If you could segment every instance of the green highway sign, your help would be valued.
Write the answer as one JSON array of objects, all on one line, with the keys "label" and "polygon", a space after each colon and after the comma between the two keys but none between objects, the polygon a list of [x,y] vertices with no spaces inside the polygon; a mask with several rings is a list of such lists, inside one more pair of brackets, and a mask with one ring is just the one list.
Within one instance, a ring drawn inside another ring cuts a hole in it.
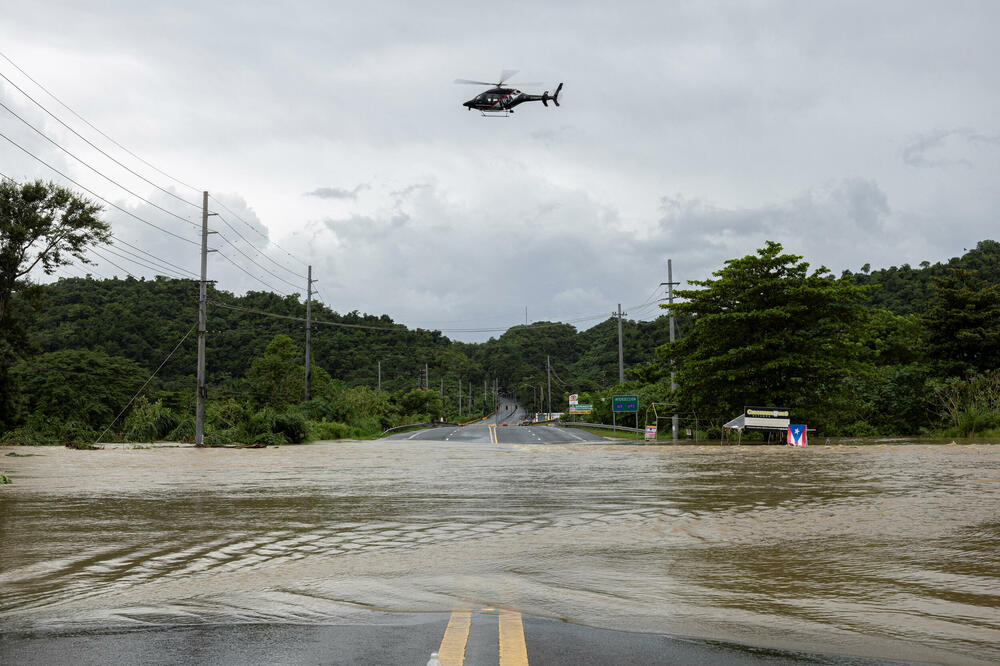
[{"label": "green highway sign", "polygon": [[588,414],[592,413],[593,408],[593,404],[571,404],[569,407],[569,414]]},{"label": "green highway sign", "polygon": [[612,397],[613,401],[613,412],[638,412],[638,395],[615,395]]}]

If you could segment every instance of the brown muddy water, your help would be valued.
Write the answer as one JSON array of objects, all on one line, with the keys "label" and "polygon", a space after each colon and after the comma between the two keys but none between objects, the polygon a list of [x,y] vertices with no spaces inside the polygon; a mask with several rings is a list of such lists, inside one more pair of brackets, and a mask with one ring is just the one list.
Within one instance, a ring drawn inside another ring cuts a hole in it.
[{"label": "brown muddy water", "polygon": [[416,612],[500,606],[595,627],[721,639],[756,645],[904,660],[953,663],[1000,663],[1000,446],[983,444],[777,447],[742,446],[507,445],[382,441],[333,443],[255,450],[171,449],[80,451],[57,448],[18,449],[36,457],[0,457],[0,466],[15,483],[0,487],[0,630],[18,631],[52,627],[97,627],[143,624],[362,622],[370,609]]}]

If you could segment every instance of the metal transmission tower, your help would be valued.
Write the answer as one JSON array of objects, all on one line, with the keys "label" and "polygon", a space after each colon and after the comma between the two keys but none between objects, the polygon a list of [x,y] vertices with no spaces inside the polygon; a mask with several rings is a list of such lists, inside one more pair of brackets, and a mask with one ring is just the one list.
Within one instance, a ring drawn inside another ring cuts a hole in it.
[{"label": "metal transmission tower", "polygon": [[215,250],[208,250],[208,234],[213,233],[208,230],[208,215],[215,215],[208,212],[208,191],[203,191],[202,220],[201,265],[199,300],[198,340],[197,355],[197,372],[195,442],[196,446],[204,446],[204,424],[206,391],[205,380],[207,317],[207,253]]},{"label": "metal transmission tower", "polygon": [[[669,324],[669,339],[671,343],[675,341],[675,324],[673,306],[673,287],[680,283],[675,283],[672,278],[672,259],[667,259],[668,277],[667,283],[661,283],[661,286],[668,286]],[[675,444],[678,438],[679,420],[679,416],[675,413],[672,417],[672,438]],[[676,391],[677,387],[675,380],[674,364],[673,357],[670,360],[671,367],[670,378],[672,392]]]},{"label": "metal transmission tower", "polygon": [[305,336],[305,401],[311,400],[311,350],[310,346],[311,342],[311,300],[312,292],[311,285],[315,282],[312,278],[311,264],[309,265],[307,275],[306,325]]},{"label": "metal transmission tower", "polygon": [[622,312],[621,305],[619,302],[617,313],[613,312],[612,315],[618,317],[618,346],[619,368],[619,384],[624,383],[623,347],[622,320],[623,315],[627,315],[627,313]]}]

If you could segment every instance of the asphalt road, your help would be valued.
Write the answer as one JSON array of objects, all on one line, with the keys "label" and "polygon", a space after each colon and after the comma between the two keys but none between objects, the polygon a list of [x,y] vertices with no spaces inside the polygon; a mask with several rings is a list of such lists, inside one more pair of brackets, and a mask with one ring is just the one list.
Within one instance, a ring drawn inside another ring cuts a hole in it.
[{"label": "asphalt road", "polygon": [[841,664],[869,665],[899,663],[845,656],[767,649],[735,644],[662,635],[605,630],[544,618],[523,617],[513,612],[486,608],[472,612],[407,614],[403,613],[373,613],[368,622],[331,625],[260,624],[169,626],[66,631],[50,630],[28,634],[0,633],[0,663],[32,665],[147,664],[210,664],[217,666],[260,664],[403,664],[423,666],[434,651],[440,652],[444,663],[453,666],[491,664],[565,666],[682,664],[686,665]]},{"label": "asphalt road", "polygon": [[504,401],[494,415],[476,423],[464,426],[451,426],[439,428],[429,428],[390,435],[386,439],[425,441],[453,441],[477,443],[523,444],[599,442],[608,441],[603,437],[584,430],[549,426],[522,426],[518,425],[525,417],[525,412],[517,403]]}]

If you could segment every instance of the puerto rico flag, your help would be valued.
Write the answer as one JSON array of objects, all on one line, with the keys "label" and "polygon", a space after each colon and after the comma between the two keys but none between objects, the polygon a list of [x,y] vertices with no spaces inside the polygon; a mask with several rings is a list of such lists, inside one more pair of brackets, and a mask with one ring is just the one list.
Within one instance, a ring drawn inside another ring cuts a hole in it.
[{"label": "puerto rico flag", "polygon": [[806,446],[807,440],[806,429],[806,425],[798,425],[792,424],[788,426],[787,441],[788,445],[795,446]]}]

